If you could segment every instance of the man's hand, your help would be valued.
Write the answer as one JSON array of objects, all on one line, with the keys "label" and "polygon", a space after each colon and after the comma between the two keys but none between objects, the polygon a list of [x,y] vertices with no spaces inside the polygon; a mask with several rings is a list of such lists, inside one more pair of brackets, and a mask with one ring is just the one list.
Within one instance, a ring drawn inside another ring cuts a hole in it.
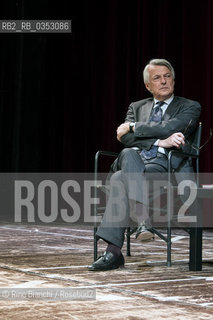
[{"label": "man's hand", "polygon": [[184,135],[180,132],[178,132],[173,134],[167,138],[163,140],[159,140],[158,146],[160,147],[169,148],[174,147],[179,148],[185,144]]},{"label": "man's hand", "polygon": [[117,140],[120,141],[122,140],[120,140],[122,136],[129,132],[129,122],[127,123],[122,123],[117,129]]}]

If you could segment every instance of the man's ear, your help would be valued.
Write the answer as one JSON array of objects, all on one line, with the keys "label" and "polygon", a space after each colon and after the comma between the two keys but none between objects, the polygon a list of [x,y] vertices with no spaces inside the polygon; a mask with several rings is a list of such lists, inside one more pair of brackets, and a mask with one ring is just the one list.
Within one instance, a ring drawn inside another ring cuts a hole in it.
[{"label": "man's ear", "polygon": [[148,91],[150,91],[150,88],[149,83],[145,83],[145,86]]}]

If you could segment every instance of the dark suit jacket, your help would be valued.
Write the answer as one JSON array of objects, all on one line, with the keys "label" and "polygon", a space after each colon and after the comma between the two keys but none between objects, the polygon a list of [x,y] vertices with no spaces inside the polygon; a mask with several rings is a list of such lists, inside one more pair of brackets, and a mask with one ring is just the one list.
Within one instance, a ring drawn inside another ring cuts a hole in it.
[{"label": "dark suit jacket", "polygon": [[[174,96],[173,100],[168,107],[163,117],[163,119],[160,123],[148,122],[153,105],[153,98],[150,98],[131,103],[128,109],[125,122],[136,122],[134,133],[128,133],[120,138],[122,143],[125,147],[137,147],[140,149],[145,149],[149,150],[153,144],[158,139],[164,139],[176,132],[182,132],[189,142],[193,141],[194,133],[200,117],[201,107],[199,103],[182,97]],[[180,167],[183,167],[182,158],[175,156],[172,163],[174,168]],[[180,152],[185,151],[189,152],[187,146],[180,148]],[[185,162],[184,166],[192,165]],[[167,153],[170,149],[166,149]]]}]

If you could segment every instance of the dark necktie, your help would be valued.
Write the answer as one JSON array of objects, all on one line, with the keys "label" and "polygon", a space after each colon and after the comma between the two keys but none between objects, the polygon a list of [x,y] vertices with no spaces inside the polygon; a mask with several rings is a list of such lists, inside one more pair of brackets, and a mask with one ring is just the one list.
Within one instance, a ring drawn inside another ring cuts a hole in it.
[{"label": "dark necktie", "polygon": [[[161,106],[166,102],[162,101],[158,101],[153,109],[149,119],[149,123],[154,121],[155,122],[160,122],[162,119],[163,112],[162,111]],[[151,159],[156,157],[158,149],[158,146],[153,145],[150,149],[151,150],[142,150],[140,154],[146,159]]]}]

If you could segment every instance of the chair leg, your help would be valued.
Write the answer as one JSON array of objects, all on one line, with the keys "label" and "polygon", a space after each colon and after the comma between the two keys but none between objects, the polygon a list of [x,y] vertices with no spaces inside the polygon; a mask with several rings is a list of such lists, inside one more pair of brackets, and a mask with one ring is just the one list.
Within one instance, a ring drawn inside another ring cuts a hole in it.
[{"label": "chair leg", "polygon": [[192,271],[201,271],[202,269],[202,228],[196,227],[190,229],[190,251],[189,270]]},{"label": "chair leg", "polygon": [[98,227],[94,227],[94,262],[97,258],[97,243],[98,241],[96,236],[97,228]]},{"label": "chair leg", "polygon": [[170,267],[171,267],[171,229],[169,226],[167,229],[167,266]]},{"label": "chair leg", "polygon": [[127,239],[127,243],[126,256],[131,256],[130,249],[130,227],[128,227],[127,230],[126,235]]}]

